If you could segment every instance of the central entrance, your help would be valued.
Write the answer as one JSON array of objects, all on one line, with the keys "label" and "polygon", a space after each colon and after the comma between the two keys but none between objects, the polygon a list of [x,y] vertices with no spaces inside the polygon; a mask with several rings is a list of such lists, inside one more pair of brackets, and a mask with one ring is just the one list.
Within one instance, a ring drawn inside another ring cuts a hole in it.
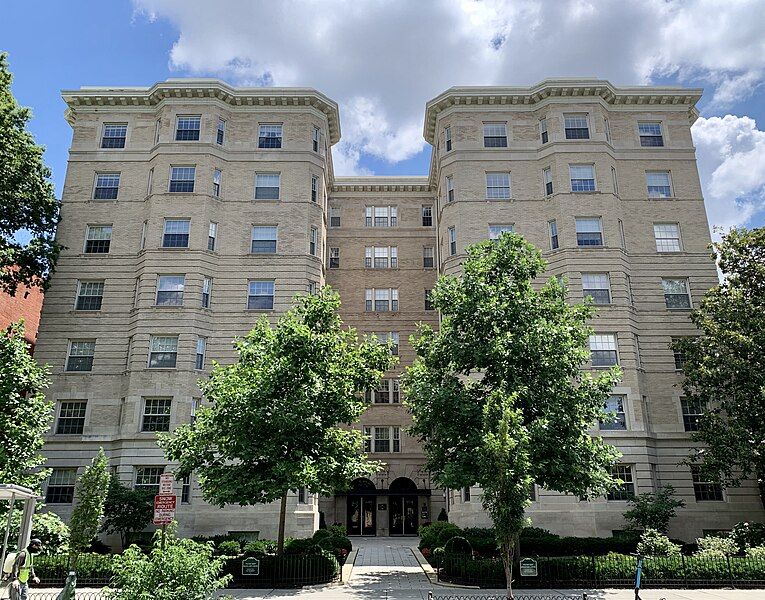
[{"label": "central entrance", "polygon": [[361,478],[354,481],[348,494],[347,501],[347,530],[349,535],[357,535],[372,536],[376,535],[376,490],[373,482],[368,479]]},{"label": "central entrance", "polygon": [[418,492],[416,484],[410,479],[402,477],[391,482],[389,490],[389,535],[416,535],[418,527]]}]

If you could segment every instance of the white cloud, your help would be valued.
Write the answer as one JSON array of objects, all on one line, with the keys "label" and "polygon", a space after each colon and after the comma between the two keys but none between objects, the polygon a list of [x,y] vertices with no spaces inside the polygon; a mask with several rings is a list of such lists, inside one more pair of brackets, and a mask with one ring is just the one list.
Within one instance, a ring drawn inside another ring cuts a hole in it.
[{"label": "white cloud", "polygon": [[[343,140],[332,150],[337,174],[365,173],[359,164],[365,154],[394,163],[412,157],[426,146],[421,134],[425,102],[452,85],[529,85],[551,76],[598,76],[620,84],[648,83],[658,78],[708,82],[710,107],[718,110],[752,94],[765,78],[765,38],[761,31],[765,0],[643,0],[635,3],[598,0],[229,0],[221,4],[202,0],[134,0],[137,15],[169,20],[180,32],[170,54],[171,68],[197,74],[221,76],[237,84],[314,86],[340,103]],[[711,220],[720,224],[744,222],[757,210],[761,180],[754,169],[743,175],[735,169],[761,164],[763,149],[762,134],[750,119],[732,117],[700,119],[694,128]]]},{"label": "white cloud", "polygon": [[729,114],[723,117],[699,118],[692,128],[693,139],[698,151],[698,159],[710,225],[726,228],[746,225],[753,215],[765,208],[765,131],[758,130],[754,120],[746,116],[740,117]]}]

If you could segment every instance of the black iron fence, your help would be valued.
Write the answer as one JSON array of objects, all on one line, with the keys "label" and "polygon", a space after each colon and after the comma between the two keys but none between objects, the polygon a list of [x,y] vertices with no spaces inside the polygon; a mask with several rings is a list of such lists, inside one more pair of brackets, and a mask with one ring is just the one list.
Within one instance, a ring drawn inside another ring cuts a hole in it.
[{"label": "black iron fence", "polygon": [[[111,580],[112,574],[111,566],[112,562],[112,555],[83,554],[78,558],[77,573],[77,586],[82,587],[102,587],[108,585]],[[53,556],[38,556],[34,562],[35,572],[41,581],[41,585],[50,587],[63,586],[69,571],[68,556],[64,555],[55,555]]]},{"label": "black iron fence", "polygon": [[268,556],[258,557],[256,567],[252,558],[236,558],[228,561],[223,573],[232,574],[232,580],[228,588],[297,588],[302,586],[328,583],[341,579],[341,568],[336,558],[327,554],[322,555]]},{"label": "black iron fence", "polygon": [[[714,587],[765,588],[765,560],[748,557],[677,556],[645,558],[643,565],[642,588],[689,588]],[[556,557],[532,557],[536,562],[536,575],[522,575],[518,563],[513,568],[514,588],[596,588],[600,587],[631,588],[634,584],[636,561],[634,557],[615,554],[602,556]],[[476,585],[483,588],[505,588],[506,582],[502,561],[498,559],[473,558],[468,556],[443,556],[435,565],[439,580],[465,585]]]}]

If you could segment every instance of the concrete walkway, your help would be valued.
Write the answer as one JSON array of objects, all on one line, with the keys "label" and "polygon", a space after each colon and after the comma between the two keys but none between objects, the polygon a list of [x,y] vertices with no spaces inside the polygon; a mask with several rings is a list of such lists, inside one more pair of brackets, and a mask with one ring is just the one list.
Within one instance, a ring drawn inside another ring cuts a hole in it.
[{"label": "concrete walkway", "polygon": [[[352,569],[344,569],[351,574],[344,583],[291,590],[225,590],[219,596],[229,596],[240,600],[298,598],[322,600],[427,600],[429,591],[433,593],[434,600],[446,600],[450,597],[483,596],[505,597],[505,590],[469,589],[439,585],[429,579],[417,558],[415,549],[419,538],[361,538],[352,538],[356,555]],[[641,600],[762,600],[765,596],[765,590],[646,590],[641,592]],[[588,600],[634,600],[634,591],[625,589],[613,590],[521,590],[514,593],[516,598],[549,596],[564,598],[582,598],[582,592],[586,593]],[[56,596],[41,595],[46,591],[34,590],[30,598],[52,599]],[[99,590],[78,590],[78,592],[96,592]],[[55,590],[47,590],[48,595]]]}]

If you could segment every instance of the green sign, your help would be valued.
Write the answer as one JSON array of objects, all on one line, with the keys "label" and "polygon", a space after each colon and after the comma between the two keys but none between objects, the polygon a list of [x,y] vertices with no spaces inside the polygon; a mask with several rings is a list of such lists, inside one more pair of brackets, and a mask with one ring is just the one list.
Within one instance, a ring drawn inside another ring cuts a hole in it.
[{"label": "green sign", "polygon": [[524,558],[520,560],[520,575],[526,577],[538,577],[537,561],[534,559],[528,558]]},{"label": "green sign", "polygon": [[256,558],[251,557],[245,558],[242,562],[242,575],[258,576],[260,569],[260,560]]}]

